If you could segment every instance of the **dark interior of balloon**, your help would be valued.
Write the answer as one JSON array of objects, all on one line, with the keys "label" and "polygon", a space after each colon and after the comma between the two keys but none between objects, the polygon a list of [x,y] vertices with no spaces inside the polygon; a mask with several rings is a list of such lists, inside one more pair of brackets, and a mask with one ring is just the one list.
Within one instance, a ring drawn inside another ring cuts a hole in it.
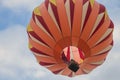
[{"label": "dark interior of balloon", "polygon": [[74,46],[67,46],[69,47],[65,47],[63,50],[61,56],[62,54],[62,59],[68,66],[68,68],[74,72],[75,72],[80,68],[80,64],[83,63],[85,57],[84,52],[80,49]]}]

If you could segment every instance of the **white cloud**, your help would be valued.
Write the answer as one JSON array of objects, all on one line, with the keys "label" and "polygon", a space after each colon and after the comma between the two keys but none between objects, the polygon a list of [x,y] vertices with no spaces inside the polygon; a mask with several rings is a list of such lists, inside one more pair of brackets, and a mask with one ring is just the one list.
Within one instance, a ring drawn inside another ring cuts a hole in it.
[{"label": "white cloud", "polygon": [[[107,57],[107,58],[104,64],[98,67],[89,74],[87,75],[78,76],[73,78],[70,78],[61,76],[57,76],[53,74],[49,71],[40,66],[39,66],[31,52],[28,50],[27,45],[27,39],[26,30],[23,26],[19,25],[17,25],[11,26],[4,30],[5,31],[0,31],[0,80],[95,80],[119,80],[120,78],[119,73],[120,75],[120,71],[119,69],[120,65],[119,60],[120,62],[120,53],[119,55],[120,49],[119,51],[120,45],[120,36],[119,38],[120,30],[119,22],[120,20],[119,15],[119,11],[120,9],[114,6],[114,10],[112,10],[109,8],[111,3],[115,0],[110,1],[108,6],[107,4],[109,0],[98,0],[98,1],[103,3],[107,6],[109,10],[110,16],[114,22],[115,26],[114,35],[114,42],[115,42],[114,46],[112,50]],[[24,7],[24,10],[32,11],[34,7],[40,4],[43,0],[1,0],[0,3],[3,6],[10,9],[14,11],[20,10],[21,11]],[[10,79],[5,79],[8,78]],[[114,3],[116,3],[115,1]]]},{"label": "white cloud", "polygon": [[119,52],[110,51],[112,52],[108,54],[110,55],[107,56],[107,59],[104,64],[97,68],[96,71],[98,71],[98,73],[95,72],[95,76],[94,74],[91,75],[91,79],[89,80],[95,80],[93,79],[100,80],[119,80],[120,78],[119,73],[120,75],[120,68],[119,70],[120,65],[119,60],[120,62],[120,56]]},{"label": "white cloud", "polygon": [[12,80],[18,80],[20,79],[18,79],[21,74],[20,80],[24,80],[22,79],[24,78],[31,77],[35,79],[37,79],[43,76],[45,76],[45,72],[44,69],[43,69],[39,66],[31,52],[29,52],[27,45],[28,42],[27,41],[26,29],[20,25],[16,25],[12,27],[10,27],[2,31],[0,31],[0,80],[2,76],[3,77],[6,78],[8,77]]},{"label": "white cloud", "polygon": [[2,0],[1,2],[0,0],[0,4],[2,4],[2,6],[10,9],[16,12],[17,11],[19,11],[24,10],[22,11],[26,10],[30,11],[34,9],[33,8],[42,3],[44,0]]},{"label": "white cloud", "polygon": [[119,38],[120,30],[120,24],[115,23],[117,24],[115,24],[114,33],[114,37],[115,43],[116,43],[120,42],[120,36]]}]

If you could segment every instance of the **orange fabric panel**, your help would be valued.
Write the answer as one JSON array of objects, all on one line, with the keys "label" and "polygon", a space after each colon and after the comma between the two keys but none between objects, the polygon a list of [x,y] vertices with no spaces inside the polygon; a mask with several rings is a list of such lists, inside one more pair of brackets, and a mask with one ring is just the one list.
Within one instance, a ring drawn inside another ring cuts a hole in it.
[{"label": "orange fabric panel", "polygon": [[71,40],[72,38],[72,46],[78,46],[79,38],[80,37],[74,37],[72,36]]},{"label": "orange fabric panel", "polygon": [[32,46],[38,50],[39,50],[51,56],[53,56],[53,50],[50,48],[42,45],[34,41],[29,38],[29,41]]},{"label": "orange fabric panel", "polygon": [[62,56],[61,58],[61,53],[56,51],[54,51],[54,57],[58,63],[63,63]]},{"label": "orange fabric panel", "polygon": [[99,9],[99,4],[96,2],[95,2],[91,13],[89,17],[85,26],[81,35],[81,38],[85,41],[87,41],[92,30],[95,22],[97,18],[99,11],[100,7]]},{"label": "orange fabric panel", "polygon": [[91,49],[91,55],[93,55],[103,50],[108,46],[110,45],[110,42],[111,44],[113,40],[112,39],[112,35],[108,37],[108,38],[98,45]]},{"label": "orange fabric panel", "polygon": [[51,63],[57,63],[55,59],[53,58],[55,57],[46,57],[35,55],[38,61],[38,62],[42,62]]},{"label": "orange fabric panel", "polygon": [[47,68],[53,72],[54,71],[60,70],[65,68],[66,66],[66,64],[64,63],[60,63],[62,64],[56,64],[52,66],[48,67]]},{"label": "orange fabric panel", "polygon": [[104,60],[105,60],[106,57],[108,53],[105,53],[100,55],[94,56],[89,57],[84,60],[84,63],[88,63],[89,64],[97,62]]},{"label": "orange fabric panel", "polygon": [[84,52],[85,56],[85,58],[89,57],[91,52],[91,51],[89,47],[85,41],[81,39],[79,39],[79,41],[78,48],[79,48]]},{"label": "orange fabric panel", "polygon": [[87,42],[90,47],[96,46],[95,45],[95,44],[104,34],[107,30],[110,24],[110,20],[108,16],[107,18],[103,24],[93,35],[88,41],[89,42]]},{"label": "orange fabric panel", "polygon": [[98,66],[96,65],[94,65],[83,63],[81,68],[86,70],[90,72],[91,71]]},{"label": "orange fabric panel", "polygon": [[62,73],[62,75],[70,76],[68,75],[70,75],[72,71],[67,67],[66,67]]},{"label": "orange fabric panel", "polygon": [[[74,46],[78,46],[79,37],[81,33],[81,29],[82,15],[82,10],[83,6],[82,8],[83,4],[83,1],[81,0],[76,0],[75,3],[74,17],[73,20],[72,30],[71,35],[72,33],[72,45]],[[79,11],[78,9],[79,7]]]},{"label": "orange fabric panel", "polygon": [[[82,16],[82,10],[83,6],[82,8],[83,4],[83,1],[81,0],[76,0],[75,3],[74,16],[73,20],[73,24],[72,27],[73,25],[72,30],[72,36],[75,37],[73,36],[78,37],[79,37],[81,32],[81,28]],[[78,9],[79,9],[79,10],[78,11]]]},{"label": "orange fabric panel", "polygon": [[[84,73],[81,69],[81,68],[74,74],[79,75],[84,74]],[[81,67],[81,66],[80,65],[80,67]]]},{"label": "orange fabric panel", "polygon": [[62,49],[71,45],[71,37],[66,37],[62,39],[58,42],[57,41],[57,45],[59,45]]},{"label": "orange fabric panel", "polygon": [[72,45],[71,44],[71,37],[65,37],[64,40],[65,47]]},{"label": "orange fabric panel", "polygon": [[59,41],[62,37],[61,32],[57,29],[56,25],[51,17],[48,12],[46,6],[45,8],[45,3],[41,5],[40,8],[41,13],[42,17],[47,25],[50,31],[54,37],[56,41]]},{"label": "orange fabric panel", "polygon": [[54,39],[52,39],[41,29],[37,26],[33,20],[32,18],[30,24],[34,32],[40,37],[52,48],[54,48],[55,44],[55,43]]},{"label": "orange fabric panel", "polygon": [[64,3],[64,0],[56,0],[57,8],[59,18],[60,22],[60,24],[62,31],[64,37],[72,35],[71,34],[70,29],[70,25],[69,24],[67,15]]}]

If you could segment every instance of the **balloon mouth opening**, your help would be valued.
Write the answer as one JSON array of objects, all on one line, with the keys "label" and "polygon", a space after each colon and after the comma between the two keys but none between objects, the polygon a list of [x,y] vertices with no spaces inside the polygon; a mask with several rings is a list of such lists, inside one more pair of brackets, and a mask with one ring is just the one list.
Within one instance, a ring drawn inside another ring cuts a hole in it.
[{"label": "balloon mouth opening", "polygon": [[67,64],[69,69],[73,71],[74,72],[76,72],[80,67],[79,68],[80,64],[84,63],[83,62],[85,57],[84,52],[80,49],[74,46],[67,46],[69,47],[65,47],[61,53],[63,62]]}]

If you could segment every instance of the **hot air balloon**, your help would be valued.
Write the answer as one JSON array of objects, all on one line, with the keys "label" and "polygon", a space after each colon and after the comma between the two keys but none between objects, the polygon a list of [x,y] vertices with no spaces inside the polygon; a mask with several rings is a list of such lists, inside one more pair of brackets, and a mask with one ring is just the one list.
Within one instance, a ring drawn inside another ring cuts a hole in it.
[{"label": "hot air balloon", "polygon": [[28,25],[27,30],[29,42],[29,47],[32,52],[35,56],[39,64],[45,67],[49,70],[55,74],[59,74],[71,77],[78,75],[86,74],[90,72],[98,66],[100,66],[105,60],[108,53],[111,49],[113,45],[113,29],[114,25],[108,15],[105,7],[101,4],[94,0],[45,0],[42,4],[35,8],[33,12],[32,17],[29,24]]}]

